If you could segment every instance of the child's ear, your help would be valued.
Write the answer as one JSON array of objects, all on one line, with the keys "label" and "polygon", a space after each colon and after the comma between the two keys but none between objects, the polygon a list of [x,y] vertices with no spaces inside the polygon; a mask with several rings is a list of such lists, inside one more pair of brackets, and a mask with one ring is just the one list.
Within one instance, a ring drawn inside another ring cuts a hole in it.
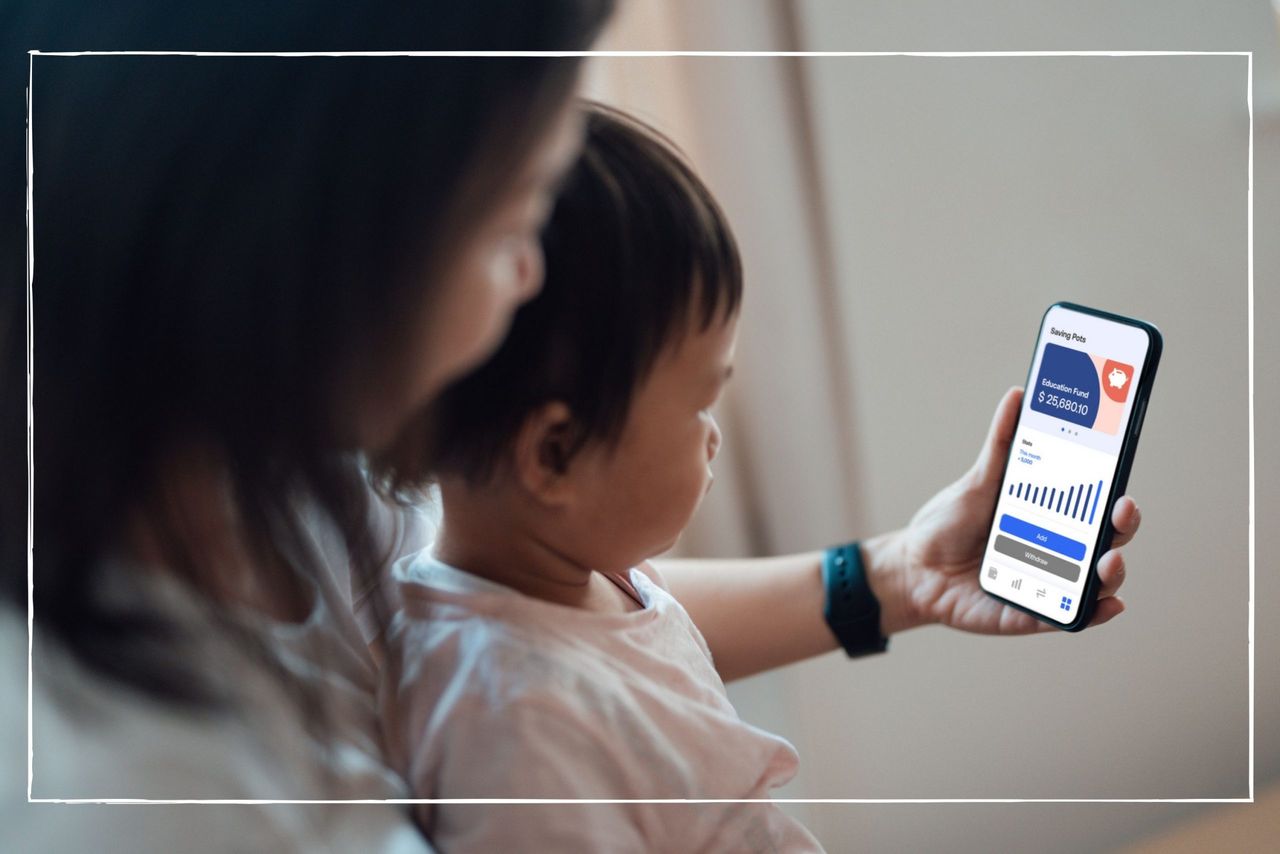
[{"label": "child's ear", "polygon": [[518,434],[514,447],[514,460],[517,476],[523,488],[536,499],[547,504],[562,505],[568,500],[571,486],[568,476],[570,451],[576,435],[577,425],[568,406],[559,400],[542,405],[527,416]]}]

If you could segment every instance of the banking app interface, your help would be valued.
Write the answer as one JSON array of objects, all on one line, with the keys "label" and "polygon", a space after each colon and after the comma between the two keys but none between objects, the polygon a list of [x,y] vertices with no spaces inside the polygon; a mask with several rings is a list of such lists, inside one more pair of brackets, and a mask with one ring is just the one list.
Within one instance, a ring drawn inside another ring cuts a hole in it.
[{"label": "banking app interface", "polygon": [[1064,624],[1076,617],[1111,490],[1149,343],[1146,331],[1056,306],[1046,315],[1032,369],[981,572],[983,588]]}]

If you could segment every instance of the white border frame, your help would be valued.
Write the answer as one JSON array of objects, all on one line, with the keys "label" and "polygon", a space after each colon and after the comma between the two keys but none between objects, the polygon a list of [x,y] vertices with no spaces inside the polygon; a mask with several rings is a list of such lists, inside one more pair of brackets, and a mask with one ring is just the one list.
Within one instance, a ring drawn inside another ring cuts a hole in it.
[{"label": "white border frame", "polygon": [[[27,360],[28,580],[27,803],[84,804],[314,804],[369,803],[411,804],[428,803],[462,804],[577,803],[795,803],[800,804],[967,803],[1254,803],[1255,797],[1255,470],[1254,337],[1254,245],[1253,190],[1254,164],[1253,51],[891,51],[871,52],[837,51],[415,51],[313,52],[153,51],[29,51],[26,141],[27,179],[26,209],[27,227]],[[32,739],[33,515],[34,458],[33,453],[33,339],[32,284],[35,264],[32,207],[33,148],[31,112],[34,56],[88,56],[92,55],[314,57],[364,56],[475,57],[904,57],[1066,57],[1247,56],[1246,100],[1249,116],[1247,219],[1248,272],[1249,492],[1248,535],[1249,575],[1248,651],[1249,671],[1249,794],[1247,798],[1105,799],[1031,798],[942,798],[920,799],[892,798],[835,799],[823,798],[749,799],[362,799],[341,800],[191,799],[65,799],[32,797],[33,746]]]}]

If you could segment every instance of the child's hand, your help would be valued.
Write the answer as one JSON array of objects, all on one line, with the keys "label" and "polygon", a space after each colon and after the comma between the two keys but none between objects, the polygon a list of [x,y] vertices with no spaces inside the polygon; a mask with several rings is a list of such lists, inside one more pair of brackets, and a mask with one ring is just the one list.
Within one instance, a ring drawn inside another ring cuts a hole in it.
[{"label": "child's hand", "polygon": [[[1050,626],[989,596],[980,587],[978,577],[991,518],[1022,399],[1022,389],[1015,388],[1006,393],[997,408],[987,440],[973,468],[926,503],[903,531],[867,543],[872,585],[882,603],[882,625],[886,634],[918,624],[938,622],[966,631],[991,634],[1018,634],[1054,630]],[[1126,606],[1116,594],[1126,575],[1125,561],[1119,548],[1130,541],[1140,525],[1140,513],[1134,500],[1126,496],[1118,500],[1111,515],[1115,533],[1111,549],[1100,558],[1098,568],[1101,584],[1097,608],[1090,625],[1102,624],[1120,614]]]}]

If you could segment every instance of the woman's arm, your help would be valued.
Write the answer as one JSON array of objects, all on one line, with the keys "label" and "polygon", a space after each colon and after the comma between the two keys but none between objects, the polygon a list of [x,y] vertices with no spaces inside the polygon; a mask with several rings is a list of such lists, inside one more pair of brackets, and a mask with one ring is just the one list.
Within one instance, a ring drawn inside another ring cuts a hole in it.
[{"label": "woman's arm", "polygon": [[[987,595],[980,587],[977,576],[1022,397],[1021,389],[1010,389],[998,405],[989,434],[974,467],[927,502],[904,529],[861,541],[868,582],[881,607],[881,628],[885,636],[924,624],[941,623],[967,632],[1018,635],[1055,629]],[[706,638],[722,678],[728,681],[812,657],[838,647],[823,618],[825,595],[821,572],[822,551],[784,557],[731,560],[672,560],[655,562],[675,597],[684,605]],[[1130,541],[1140,525],[1140,511],[1131,497],[1118,499],[1111,515],[1115,534],[1111,548],[1099,561],[1100,599],[1091,626],[1106,622],[1122,612],[1125,604],[1115,595],[1126,574],[1121,547]]]}]

